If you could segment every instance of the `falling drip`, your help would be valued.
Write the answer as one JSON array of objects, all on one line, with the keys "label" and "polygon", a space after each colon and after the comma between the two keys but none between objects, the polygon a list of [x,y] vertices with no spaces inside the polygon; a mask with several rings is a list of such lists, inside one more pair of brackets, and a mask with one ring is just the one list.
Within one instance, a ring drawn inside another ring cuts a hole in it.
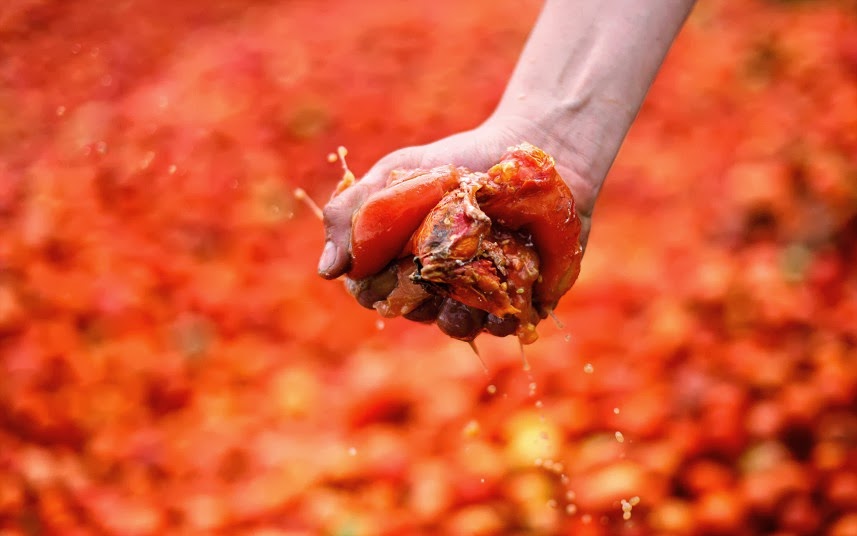
[{"label": "falling drip", "polygon": [[[524,345],[520,340],[518,340],[522,362],[523,370],[527,372],[531,372],[531,368],[525,353]],[[532,377],[530,377],[530,378],[532,382]]]},{"label": "falling drip", "polygon": [[346,158],[348,153],[347,149],[343,146],[338,146],[337,151],[338,157],[341,163],[344,173],[351,173],[347,165]]},{"label": "falling drip", "polygon": [[343,189],[353,185],[356,181],[355,176],[348,167],[346,160],[347,150],[344,146],[339,146],[337,150],[338,157],[341,163],[343,171],[343,177],[341,181],[339,189]]},{"label": "falling drip", "polygon": [[464,437],[473,438],[480,434],[480,427],[479,422],[473,419],[468,422],[464,428],[463,433]]},{"label": "falling drip", "polygon": [[559,319],[556,315],[553,310],[549,310],[549,315],[552,319],[558,329],[564,329],[565,325]]},{"label": "falling drip", "polygon": [[473,351],[477,358],[485,374],[490,374],[486,364],[483,359],[474,341],[470,340],[468,344]]},{"label": "falling drip", "polygon": [[308,195],[302,188],[296,188],[294,191],[295,198],[305,203],[309,209],[313,212],[319,220],[323,220],[323,213],[321,209]]}]

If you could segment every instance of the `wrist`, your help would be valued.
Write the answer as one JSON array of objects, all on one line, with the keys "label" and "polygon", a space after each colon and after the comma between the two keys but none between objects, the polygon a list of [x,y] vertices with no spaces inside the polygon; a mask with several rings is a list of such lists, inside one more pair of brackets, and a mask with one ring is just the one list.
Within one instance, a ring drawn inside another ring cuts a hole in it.
[{"label": "wrist", "polygon": [[516,86],[510,86],[493,115],[497,117],[514,117],[529,124],[529,128],[537,133],[547,150],[577,173],[600,185],[607,173],[637,111],[637,107],[627,105],[616,99],[609,99],[588,91],[582,91],[576,95],[563,96],[546,92],[536,88],[529,90]]},{"label": "wrist", "polygon": [[518,108],[513,109],[500,107],[480,128],[491,132],[505,140],[510,140],[506,145],[512,145],[523,142],[528,142],[542,149],[555,159],[558,172],[573,194],[577,211],[586,228],[603,181],[603,176],[593,172],[590,154],[581,150],[581,146],[571,138],[557,134],[562,130],[556,128],[556,121],[562,121],[560,115],[564,115],[564,111],[545,108],[529,111]]},{"label": "wrist", "polygon": [[607,173],[674,38],[693,4],[693,0],[663,0],[652,4],[644,1],[610,0],[595,2],[584,0],[547,0],[495,114],[527,118],[551,138],[560,142],[560,154],[571,153],[593,179],[601,181]]},{"label": "wrist", "polygon": [[580,212],[586,215],[590,214],[609,168],[627,129],[624,125],[616,121],[606,120],[603,115],[595,111],[596,104],[590,101],[564,101],[537,91],[532,91],[510,100],[508,92],[488,121],[495,129],[498,125],[514,132],[521,140],[530,142],[554,157],[561,175],[574,194]]}]

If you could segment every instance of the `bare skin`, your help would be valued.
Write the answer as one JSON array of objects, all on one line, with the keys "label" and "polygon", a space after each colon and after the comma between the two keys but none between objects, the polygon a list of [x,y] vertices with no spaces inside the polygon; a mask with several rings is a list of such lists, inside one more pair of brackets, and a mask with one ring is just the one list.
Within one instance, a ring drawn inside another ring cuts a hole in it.
[{"label": "bare skin", "polygon": [[[538,146],[556,159],[558,170],[574,195],[582,225],[581,243],[586,245],[596,201],[603,182],[665,56],[694,4],[694,0],[663,0],[656,2],[637,0],[547,0],[495,112],[479,127],[425,145],[400,149],[379,160],[361,180],[333,200],[323,209],[327,241],[319,263],[319,274],[330,280],[348,272],[351,259],[349,249],[352,215],[368,197],[384,187],[390,172],[395,169],[431,168],[449,163],[475,170],[485,170],[496,162],[508,147],[525,141]],[[443,314],[448,307],[439,307],[435,313],[429,313],[444,331],[456,331],[464,317],[467,323],[485,322],[484,315]],[[363,296],[363,302],[384,297]],[[383,290],[384,284],[366,285]]]}]

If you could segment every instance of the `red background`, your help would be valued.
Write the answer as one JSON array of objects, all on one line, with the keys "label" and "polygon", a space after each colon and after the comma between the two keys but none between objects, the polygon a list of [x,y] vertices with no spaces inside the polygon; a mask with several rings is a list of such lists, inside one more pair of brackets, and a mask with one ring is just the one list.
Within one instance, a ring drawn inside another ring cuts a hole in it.
[{"label": "red background", "polygon": [[[392,149],[473,127],[491,113],[538,11],[537,1],[351,1],[115,1],[8,0],[0,8],[0,534],[253,534],[270,536],[409,534],[857,534],[857,5],[852,1],[701,1],[678,40],[618,158],[599,203],[581,278],[556,311],[565,327],[542,324],[540,341],[528,348],[535,386],[531,394],[514,339],[479,338],[488,376],[466,345],[404,320],[384,321],[350,300],[341,284],[319,280],[314,267],[322,242],[321,224],[292,195],[297,186],[323,202],[341,173],[325,156],[343,144],[358,175]],[[620,501],[639,497],[627,522]]]}]

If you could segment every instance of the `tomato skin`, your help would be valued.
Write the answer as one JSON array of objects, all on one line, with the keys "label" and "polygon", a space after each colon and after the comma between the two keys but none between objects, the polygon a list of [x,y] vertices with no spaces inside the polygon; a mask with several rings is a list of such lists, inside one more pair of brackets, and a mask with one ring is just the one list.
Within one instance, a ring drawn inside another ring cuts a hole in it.
[{"label": "tomato skin", "polygon": [[402,254],[412,236],[428,213],[441,199],[445,193],[457,185],[459,173],[452,165],[445,172],[437,171],[422,173],[398,182],[370,196],[354,215],[352,222],[351,246],[352,262],[348,276],[353,279],[362,279],[380,272],[389,262]]},{"label": "tomato skin", "polygon": [[580,241],[581,224],[572,193],[556,170],[554,159],[539,149],[523,143],[507,152],[498,164],[489,169],[488,174],[494,188],[486,188],[490,193],[485,194],[484,209],[491,218],[513,229],[522,229],[530,233],[540,257],[540,281],[534,286],[534,302],[543,318],[555,308],[560,299],[573,285],[579,274],[583,251]]},{"label": "tomato skin", "polygon": [[[556,170],[554,159],[539,148],[525,142],[509,149],[486,174],[448,165],[427,170],[397,170],[391,173],[386,188],[372,195],[356,212],[352,221],[350,287],[360,287],[360,279],[375,275],[398,259],[400,265],[409,256],[413,256],[416,270],[411,279],[444,298],[499,318],[516,318],[518,326],[511,329],[523,344],[532,344],[537,338],[536,323],[550,314],[578,277],[583,250],[580,241],[581,225],[571,191]],[[407,312],[419,307],[419,302],[390,308],[390,301],[400,303],[399,296],[410,295],[423,302],[425,297],[406,289],[414,284],[402,279],[400,272],[398,288],[389,299],[379,301],[383,316],[395,316],[398,309]],[[463,340],[472,340],[482,328],[455,330],[452,323],[437,324],[449,336]]]}]

